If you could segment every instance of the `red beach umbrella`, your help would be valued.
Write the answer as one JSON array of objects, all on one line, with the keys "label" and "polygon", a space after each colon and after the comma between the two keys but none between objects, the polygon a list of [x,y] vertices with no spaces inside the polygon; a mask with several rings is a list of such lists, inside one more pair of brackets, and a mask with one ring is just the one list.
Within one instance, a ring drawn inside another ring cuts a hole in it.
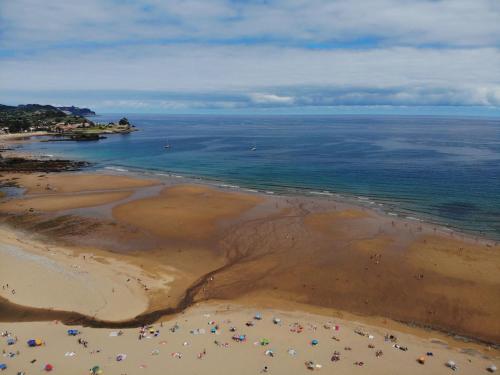
[{"label": "red beach umbrella", "polygon": [[54,369],[53,365],[49,364],[46,364],[44,368],[45,371],[49,372],[53,370]]}]

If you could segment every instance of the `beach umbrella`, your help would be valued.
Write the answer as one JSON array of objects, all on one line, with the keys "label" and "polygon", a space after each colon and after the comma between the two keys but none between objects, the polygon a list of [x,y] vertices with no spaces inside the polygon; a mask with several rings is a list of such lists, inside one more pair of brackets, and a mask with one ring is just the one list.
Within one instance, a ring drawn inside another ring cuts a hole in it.
[{"label": "beach umbrella", "polygon": [[314,339],[311,341],[311,345],[314,346],[318,345],[319,343],[319,341],[315,339]]},{"label": "beach umbrella", "polygon": [[322,365],[318,364],[316,364],[312,361],[306,361],[305,364],[307,369],[312,370],[321,369],[322,367]]},{"label": "beach umbrella", "polygon": [[261,320],[262,318],[262,317],[261,313],[256,313],[254,317],[256,320]]},{"label": "beach umbrella", "polygon": [[232,339],[238,342],[242,342],[246,340],[246,335],[235,335],[231,338],[234,338]]},{"label": "beach umbrella", "polygon": [[490,365],[487,369],[488,372],[493,373],[497,371],[497,369],[496,365],[492,364],[493,365]]},{"label": "beach umbrella", "polygon": [[80,332],[78,330],[74,329],[69,329],[67,332],[68,335],[71,336],[75,336],[79,334]]},{"label": "beach umbrella", "polygon": [[269,345],[270,341],[269,339],[264,338],[262,339],[261,339],[260,343],[262,346]]},{"label": "beach umbrella", "polygon": [[4,363],[0,363],[0,370],[3,371],[7,369],[7,365]]},{"label": "beach umbrella", "polygon": [[265,355],[267,356],[274,357],[274,351],[270,349],[268,350],[266,350]]},{"label": "beach umbrella", "polygon": [[93,366],[95,367],[91,368],[90,373],[92,375],[99,375],[103,373],[99,366]]},{"label": "beach umbrella", "polygon": [[49,372],[53,370],[54,369],[53,365],[49,364],[46,364],[44,368],[45,371]]},{"label": "beach umbrella", "polygon": [[40,339],[31,339],[27,341],[28,346],[32,347],[41,346],[43,343],[44,342]]},{"label": "beach umbrella", "polygon": [[448,367],[454,371],[458,370],[457,369],[457,366],[455,362],[451,360],[450,360],[446,362],[446,367]]},{"label": "beach umbrella", "polygon": [[8,338],[7,341],[7,345],[14,345],[16,341],[15,340],[14,338]]}]

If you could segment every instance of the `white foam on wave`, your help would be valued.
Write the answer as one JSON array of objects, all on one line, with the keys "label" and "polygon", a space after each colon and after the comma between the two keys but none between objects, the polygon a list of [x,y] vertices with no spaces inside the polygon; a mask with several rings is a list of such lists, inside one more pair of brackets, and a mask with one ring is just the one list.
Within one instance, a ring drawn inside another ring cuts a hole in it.
[{"label": "white foam on wave", "polygon": [[120,172],[128,172],[128,170],[123,168],[111,166],[107,166],[109,167],[105,167],[104,169],[117,171]]},{"label": "white foam on wave", "polygon": [[224,184],[219,184],[218,186],[224,188],[237,189],[241,188],[240,187],[236,185]]},{"label": "white foam on wave", "polygon": [[394,216],[397,217],[398,215],[398,214],[391,212],[386,213],[390,216]]},{"label": "white foam on wave", "polygon": [[251,189],[245,188],[247,189],[242,189],[247,192],[258,193],[258,190],[252,189]]},{"label": "white foam on wave", "polygon": [[265,191],[266,194],[270,194],[271,195],[276,194],[272,191]]},{"label": "white foam on wave", "polygon": [[310,191],[309,194],[314,195],[331,196],[335,195],[334,194],[328,191]]},{"label": "white foam on wave", "polygon": [[406,219],[416,221],[422,221],[421,219],[411,216],[407,216]]}]

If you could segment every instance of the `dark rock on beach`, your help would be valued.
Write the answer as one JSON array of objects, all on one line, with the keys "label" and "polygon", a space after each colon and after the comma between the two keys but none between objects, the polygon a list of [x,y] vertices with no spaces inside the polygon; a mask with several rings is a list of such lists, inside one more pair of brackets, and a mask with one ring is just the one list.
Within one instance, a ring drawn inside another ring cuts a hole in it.
[{"label": "dark rock on beach", "polygon": [[90,165],[88,162],[67,160],[60,159],[54,160],[42,160],[14,157],[4,158],[0,157],[0,172],[22,173],[41,172],[57,172],[78,171]]}]

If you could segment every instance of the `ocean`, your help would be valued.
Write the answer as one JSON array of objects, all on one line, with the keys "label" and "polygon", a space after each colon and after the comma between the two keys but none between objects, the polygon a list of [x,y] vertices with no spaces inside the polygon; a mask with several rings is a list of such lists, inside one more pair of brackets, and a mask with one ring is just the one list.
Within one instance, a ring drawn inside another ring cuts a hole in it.
[{"label": "ocean", "polygon": [[[94,168],[103,168],[162,174],[172,174],[218,181],[222,184],[272,193],[303,194],[345,197],[384,211],[389,214],[436,223],[466,232],[480,234],[493,239],[500,239],[500,119],[408,116],[241,116],[124,114],[140,131],[127,135],[112,135],[103,140],[92,142],[53,142],[31,143],[22,146],[26,151],[86,160],[95,163]],[[92,120],[101,122],[116,121],[123,115],[99,115]]]}]

